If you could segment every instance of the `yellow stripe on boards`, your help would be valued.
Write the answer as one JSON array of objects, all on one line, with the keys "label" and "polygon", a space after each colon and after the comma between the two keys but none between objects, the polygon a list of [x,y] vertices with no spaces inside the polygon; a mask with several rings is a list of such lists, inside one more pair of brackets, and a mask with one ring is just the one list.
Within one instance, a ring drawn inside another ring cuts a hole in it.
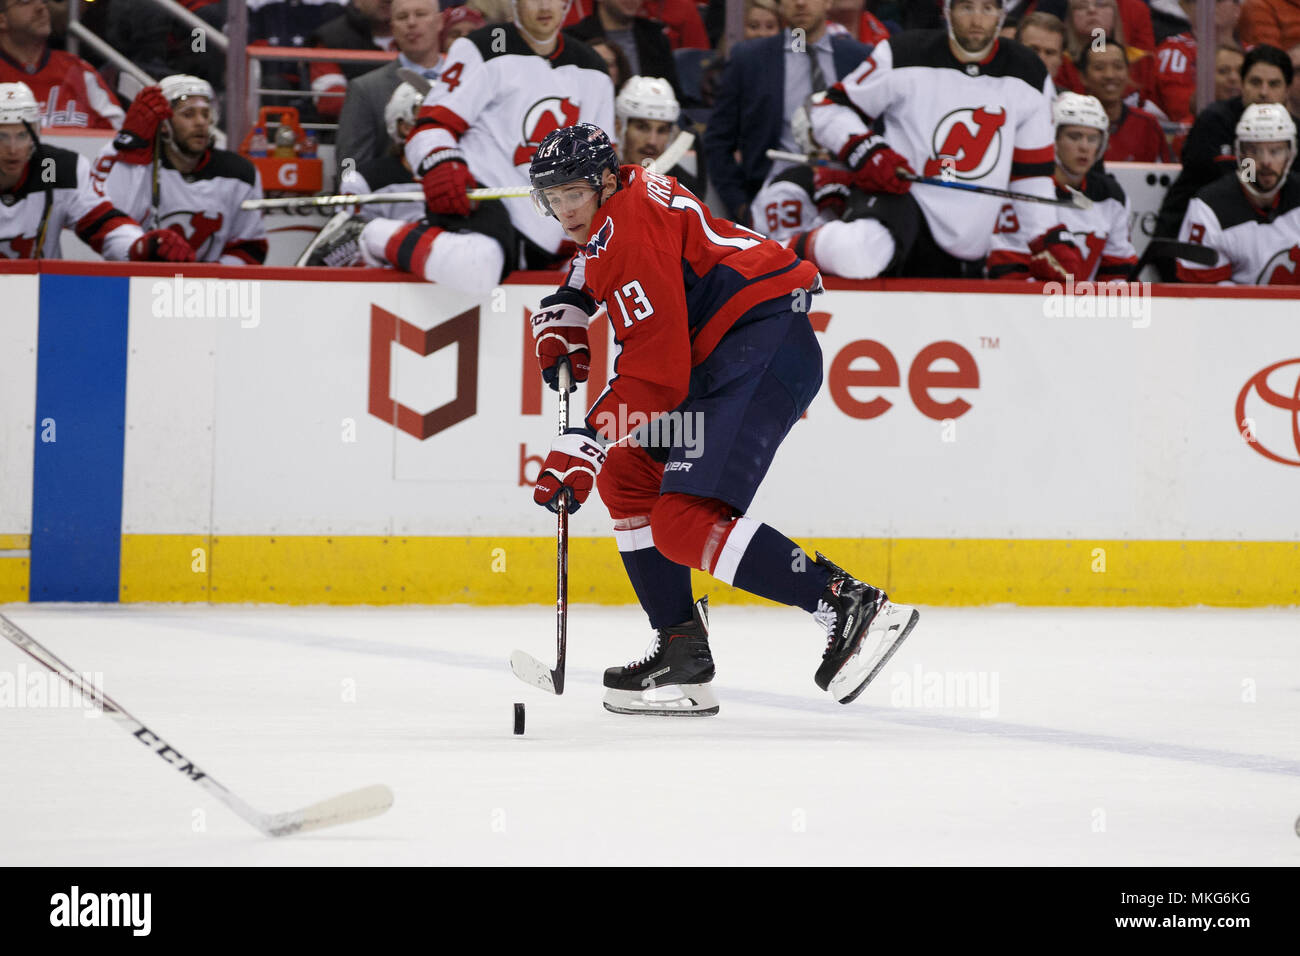
[{"label": "yellow stripe on boards", "polygon": [[[907,603],[950,606],[992,604],[1103,606],[1239,606],[1300,605],[1300,542],[1266,542],[971,539],[808,539],[801,542],[810,554],[819,549],[842,566]],[[123,535],[120,595],[123,601],[194,601],[305,604],[549,604],[555,599],[555,543],[553,538],[481,537],[271,536]],[[569,598],[572,603],[633,604],[636,600],[611,537],[569,539]],[[713,603],[765,603],[695,571],[696,594],[709,593]]]},{"label": "yellow stripe on boards", "polygon": [[28,600],[30,572],[30,560],[26,558],[0,558],[0,603],[23,602]]}]

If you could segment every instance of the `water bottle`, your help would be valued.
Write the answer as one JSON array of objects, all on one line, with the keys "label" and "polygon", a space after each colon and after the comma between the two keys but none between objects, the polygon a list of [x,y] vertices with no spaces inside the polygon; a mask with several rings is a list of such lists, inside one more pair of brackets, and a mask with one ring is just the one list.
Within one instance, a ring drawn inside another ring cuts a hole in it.
[{"label": "water bottle", "polygon": [[264,158],[268,156],[268,142],[265,127],[261,125],[257,125],[254,129],[252,138],[250,142],[249,153],[250,157],[257,157]]}]

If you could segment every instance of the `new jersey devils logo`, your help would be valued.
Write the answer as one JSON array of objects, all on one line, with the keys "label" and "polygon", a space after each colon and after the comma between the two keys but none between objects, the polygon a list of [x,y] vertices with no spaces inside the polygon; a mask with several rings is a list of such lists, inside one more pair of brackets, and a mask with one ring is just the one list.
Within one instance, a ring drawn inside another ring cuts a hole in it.
[{"label": "new jersey devils logo", "polygon": [[33,250],[35,246],[35,237],[20,236],[0,238],[0,259],[28,259],[33,258]]},{"label": "new jersey devils logo", "polygon": [[614,224],[612,218],[607,218],[595,235],[585,245],[583,251],[587,258],[593,259],[598,258],[607,247],[612,239]]},{"label": "new jersey devils logo", "polygon": [[212,217],[200,211],[178,210],[169,213],[161,218],[158,227],[170,229],[184,237],[195,253],[196,258],[202,260],[205,253],[211,251],[205,247],[222,226],[224,218],[222,213],[218,212]]},{"label": "new jersey devils logo", "polygon": [[517,146],[513,158],[516,166],[529,164],[538,146],[547,135],[557,129],[578,124],[580,115],[579,108],[570,102],[567,97],[548,97],[533,104],[527,111],[523,120],[521,132],[522,144]]},{"label": "new jersey devils logo", "polygon": [[1256,280],[1256,285],[1300,285],[1300,244],[1275,253],[1264,266]]},{"label": "new jersey devils logo", "polygon": [[927,176],[942,176],[945,168],[951,169],[951,174],[962,180],[977,180],[989,173],[997,164],[1000,155],[1001,139],[1000,131],[1007,119],[1005,108],[996,112],[982,107],[955,109],[943,117],[936,126],[932,138],[932,158],[926,161],[923,172]]}]

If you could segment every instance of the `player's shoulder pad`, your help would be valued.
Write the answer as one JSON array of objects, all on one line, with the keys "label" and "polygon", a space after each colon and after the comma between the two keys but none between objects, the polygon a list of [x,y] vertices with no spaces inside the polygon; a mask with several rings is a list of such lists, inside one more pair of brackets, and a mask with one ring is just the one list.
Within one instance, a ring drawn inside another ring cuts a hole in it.
[{"label": "player's shoulder pad", "polygon": [[[30,161],[30,169],[23,193],[39,192],[46,188],[67,189],[77,189],[79,164],[84,159],[75,151],[41,143],[34,152]],[[90,163],[86,159],[85,177],[89,179]]]},{"label": "player's shoulder pad", "polygon": [[1116,178],[1099,167],[1094,167],[1086,176],[1082,192],[1089,199],[1098,203],[1110,199],[1117,201],[1122,205],[1125,201],[1125,194],[1121,186]]},{"label": "player's shoulder pad", "polygon": [[813,196],[815,191],[815,175],[812,166],[802,165],[791,166],[773,178],[772,182],[789,182],[806,192],[809,196]]},{"label": "player's shoulder pad", "polygon": [[1234,226],[1257,219],[1254,208],[1245,195],[1236,175],[1224,175],[1198,190],[1194,197],[1208,207],[1218,221],[1220,228],[1225,230]]},{"label": "player's shoulder pad", "polygon": [[[892,64],[895,68],[916,67],[942,67],[951,65],[953,58],[948,45],[948,38],[946,29],[924,29],[904,31],[884,42],[889,46]],[[883,43],[874,48],[879,50]]]},{"label": "player's shoulder pad", "polygon": [[193,179],[216,179],[220,178],[241,180],[251,187],[256,183],[256,167],[249,159],[233,152],[211,147],[208,160],[200,169],[196,170]]},{"label": "player's shoulder pad", "polygon": [[[502,23],[484,25],[458,39],[448,48],[446,56],[450,57],[454,50],[460,49],[463,41],[476,49],[481,59],[485,61],[494,57],[510,53],[524,55],[532,52],[524,42],[513,25]],[[503,37],[505,41],[504,46],[499,40]]]},{"label": "player's shoulder pad", "polygon": [[1013,39],[1001,38],[998,42],[998,48],[992,60],[982,71],[985,75],[1018,77],[1036,90],[1041,92],[1048,77],[1046,68],[1039,56],[1027,47]]}]

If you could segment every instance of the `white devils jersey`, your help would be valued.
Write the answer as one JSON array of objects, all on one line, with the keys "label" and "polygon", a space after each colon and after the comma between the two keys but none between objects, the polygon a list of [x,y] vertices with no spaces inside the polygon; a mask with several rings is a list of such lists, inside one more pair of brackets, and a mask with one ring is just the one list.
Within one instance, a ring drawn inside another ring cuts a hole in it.
[{"label": "white devils jersey", "polygon": [[120,161],[111,141],[100,152],[93,171],[107,196],[148,229],[170,229],[182,235],[193,249],[197,261],[236,265],[265,263],[267,240],[261,212],[240,210],[241,201],[264,197],[256,168],[248,159],[226,150],[210,149],[194,172],[184,175],[173,167],[163,151],[158,168],[159,196],[156,215],[152,208],[152,164],[133,164]]},{"label": "white devils jersey", "polygon": [[[991,55],[981,63],[962,64],[951,54],[946,30],[910,31],[878,44],[860,66],[831,88],[824,103],[810,110],[813,133],[817,143],[839,156],[852,138],[867,134],[871,125],[883,120],[883,138],[919,174],[985,186],[1053,196],[1054,138],[1050,107],[1055,88],[1038,56],[1015,41],[998,40]],[[1015,204],[1022,229],[1017,234],[995,234],[992,229],[1003,199],[931,185],[914,184],[911,190],[937,243],[949,254],[969,262],[989,257],[990,272],[1028,270],[1027,240],[1040,236],[1052,223],[1052,207],[1029,203]]]},{"label": "white devils jersey", "polygon": [[[459,146],[475,179],[484,186],[529,186],[528,166],[540,141],[553,130],[583,122],[594,124],[612,135],[614,127],[613,86],[601,57],[585,44],[559,33],[556,50],[548,57],[539,56],[529,48],[512,24],[487,26],[454,41],[446,54],[442,73],[432,87],[418,115],[416,128],[406,143],[406,157],[413,170],[436,148]],[[556,253],[566,238],[556,219],[539,216],[527,198],[504,200],[514,227],[547,252]]]},{"label": "white devils jersey", "polygon": [[1190,202],[1178,237],[1180,241],[1202,244],[1216,251],[1218,257],[1213,266],[1200,266],[1181,259],[1177,260],[1177,275],[1182,281],[1252,285],[1300,285],[1300,180],[1290,174],[1270,209],[1261,212],[1247,197],[1236,176],[1224,176],[1200,190]]},{"label": "white devils jersey", "polygon": [[[356,195],[395,192],[419,192],[420,184],[400,158],[389,153],[377,158],[369,160],[344,174],[340,184],[340,194]],[[382,203],[375,202],[353,207],[358,218],[367,222],[379,218],[411,222],[423,219],[426,206],[421,202],[404,202]]]},{"label": "white devils jersey", "polygon": [[[1111,176],[1097,168],[1088,172],[1078,190],[1094,202],[1092,208],[1086,210],[1071,206],[1062,206],[1051,210],[1050,214],[1058,225],[1064,228],[1084,259],[1086,268],[1083,275],[1075,276],[1076,281],[1094,281],[1129,280],[1132,267],[1136,265],[1138,258],[1130,236],[1130,204],[1119,183]],[[1020,229],[1015,204],[1004,201],[994,231],[1015,232]],[[1068,191],[1057,186],[1057,198],[1069,199]],[[1022,237],[1026,243],[1037,237]]]},{"label": "white devils jersey", "polygon": [[92,180],[89,161],[72,151],[43,144],[38,145],[22,177],[11,192],[0,193],[0,259],[61,258],[61,229],[73,228],[81,239],[107,260],[127,261],[130,245],[143,234],[140,226],[103,195]]},{"label": "white devils jersey", "polygon": [[847,170],[801,165],[787,168],[762,187],[750,205],[754,228],[769,238],[785,243],[796,235],[841,218],[848,200],[850,174]]}]

